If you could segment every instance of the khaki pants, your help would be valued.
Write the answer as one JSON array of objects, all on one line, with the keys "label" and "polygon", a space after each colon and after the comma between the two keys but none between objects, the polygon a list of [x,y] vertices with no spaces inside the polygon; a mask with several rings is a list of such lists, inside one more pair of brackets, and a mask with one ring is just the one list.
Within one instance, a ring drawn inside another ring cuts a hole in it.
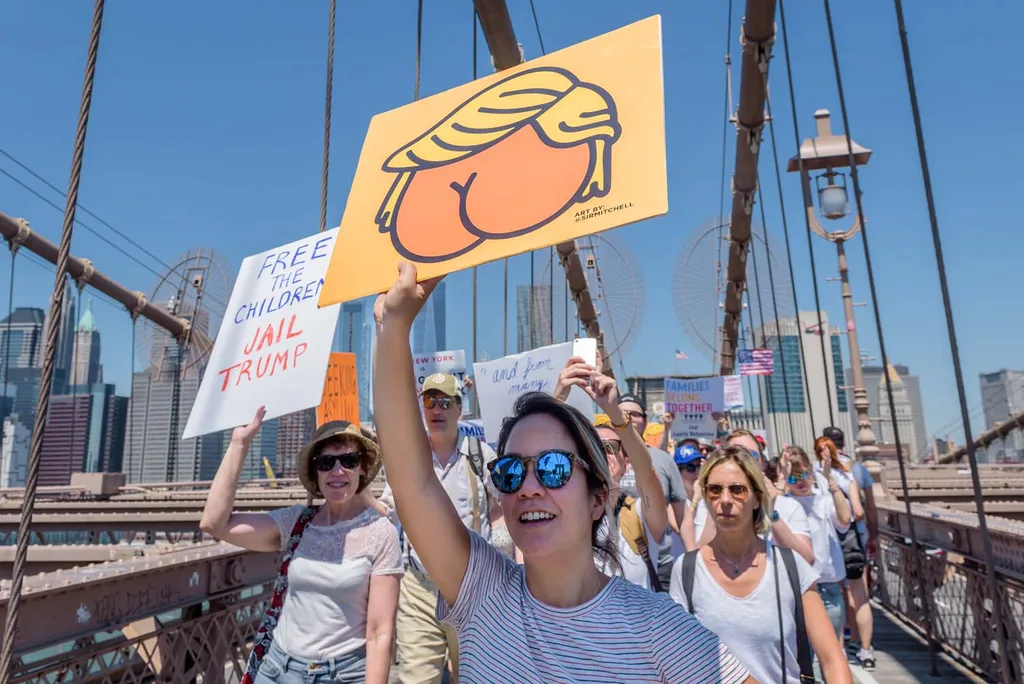
[{"label": "khaki pants", "polygon": [[401,583],[398,611],[396,621],[398,670],[400,681],[404,684],[440,684],[446,662],[446,654],[451,668],[451,684],[458,684],[458,646],[455,630],[439,622],[435,616],[437,600],[436,587],[424,574],[413,570],[407,570]]}]

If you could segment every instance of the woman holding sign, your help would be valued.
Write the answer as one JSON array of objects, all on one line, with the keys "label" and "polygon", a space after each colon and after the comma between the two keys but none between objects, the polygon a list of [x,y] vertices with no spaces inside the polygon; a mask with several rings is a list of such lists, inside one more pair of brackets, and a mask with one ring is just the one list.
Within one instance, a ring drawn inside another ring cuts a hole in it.
[{"label": "woman holding sign", "polygon": [[216,538],[252,551],[285,552],[271,604],[257,633],[243,684],[267,684],[300,681],[315,684],[322,682],[387,683],[402,567],[397,529],[373,507],[364,492],[381,468],[379,445],[355,424],[336,420],[320,426],[297,457],[297,474],[310,495],[324,499],[324,505],[307,507],[301,504],[267,513],[233,512],[237,481],[253,439],[261,425],[266,410],[260,406],[251,424],[236,429],[212,485],[199,528]]},{"label": "woman holding sign", "polygon": [[753,680],[718,638],[667,596],[650,592],[620,577],[608,577],[595,564],[595,556],[617,562],[616,548],[599,542],[599,530],[611,511],[609,467],[600,438],[583,414],[549,395],[534,392],[521,397],[499,431],[497,457],[489,466],[492,482],[499,491],[510,536],[523,555],[524,565],[518,565],[466,528],[433,471],[431,450],[419,415],[409,342],[411,327],[438,279],[417,284],[415,266],[403,261],[397,281],[375,306],[378,329],[374,359],[374,406],[378,430],[399,518],[439,591],[438,617],[457,629],[460,647],[460,675],[466,682],[631,681],[678,682],[745,682]]}]

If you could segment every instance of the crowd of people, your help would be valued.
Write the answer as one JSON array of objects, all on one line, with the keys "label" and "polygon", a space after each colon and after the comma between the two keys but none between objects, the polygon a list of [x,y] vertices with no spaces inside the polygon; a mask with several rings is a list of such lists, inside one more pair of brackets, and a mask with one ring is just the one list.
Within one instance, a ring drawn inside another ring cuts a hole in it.
[{"label": "crowd of people", "polygon": [[[874,667],[868,573],[877,535],[870,474],[845,452],[843,431],[828,427],[809,453],[798,445],[782,445],[776,456],[761,437],[738,428],[712,443],[688,439],[673,443],[667,428],[660,449],[642,440],[649,414],[640,397],[619,394],[616,381],[576,356],[567,362],[552,393],[525,393],[504,419],[494,447],[458,432],[464,392],[453,375],[432,374],[417,391],[409,342],[411,325],[437,281],[416,282],[415,266],[403,262],[396,282],[375,306],[374,403],[376,433],[343,421],[324,423],[297,457],[297,471],[311,503],[263,513],[233,511],[238,476],[265,411],[259,409],[251,423],[236,429],[212,487],[200,527],[208,534],[249,550],[283,552],[280,576],[256,637],[243,683],[422,682],[851,682],[848,654],[868,670]],[[587,394],[608,419],[599,427],[565,401],[574,386]],[[383,467],[387,485],[379,500],[367,488]]]}]

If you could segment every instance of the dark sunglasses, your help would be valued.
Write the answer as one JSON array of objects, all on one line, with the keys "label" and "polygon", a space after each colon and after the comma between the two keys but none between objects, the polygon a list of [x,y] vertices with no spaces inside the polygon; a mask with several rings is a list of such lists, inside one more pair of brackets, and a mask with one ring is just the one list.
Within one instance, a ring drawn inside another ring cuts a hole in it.
[{"label": "dark sunglasses", "polygon": [[443,410],[446,410],[455,405],[456,401],[453,397],[445,396],[441,397],[431,396],[423,396],[423,405],[425,409],[430,410],[438,406]]},{"label": "dark sunglasses", "polygon": [[725,486],[716,483],[705,485],[705,496],[709,499],[717,499],[721,497],[726,489],[727,489],[731,497],[739,501],[745,501],[750,496],[750,489],[746,484],[734,483]]},{"label": "dark sunglasses", "polygon": [[527,474],[529,462],[533,462],[535,475],[545,489],[558,489],[565,485],[572,476],[574,464],[578,464],[588,471],[588,465],[574,454],[558,450],[549,450],[533,457],[525,457],[513,454],[503,455],[488,464],[492,482],[498,491],[507,494],[513,494],[521,488]]},{"label": "dark sunglasses", "polygon": [[343,469],[352,470],[357,469],[363,456],[362,452],[350,452],[352,453],[334,454],[319,454],[312,459],[313,466],[320,472],[329,472],[334,469],[335,463],[340,463]]},{"label": "dark sunglasses", "polygon": [[621,441],[606,440],[602,442],[606,454],[613,455],[617,455],[621,453],[622,449],[622,445]]},{"label": "dark sunglasses", "polygon": [[680,472],[684,471],[688,473],[693,474],[699,472],[701,465],[699,461],[692,462],[678,465]]}]

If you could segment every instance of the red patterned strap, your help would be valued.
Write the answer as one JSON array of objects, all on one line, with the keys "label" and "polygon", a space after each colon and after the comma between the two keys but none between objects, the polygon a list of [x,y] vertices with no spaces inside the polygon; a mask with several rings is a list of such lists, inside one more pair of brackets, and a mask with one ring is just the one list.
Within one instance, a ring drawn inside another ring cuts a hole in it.
[{"label": "red patterned strap", "polygon": [[305,531],[319,508],[306,507],[299,515],[294,525],[289,538],[279,571],[270,605],[267,609],[255,634],[253,646],[245,673],[241,680],[241,684],[253,684],[263,659],[271,646],[273,632],[278,623],[288,584],[288,567]]}]

